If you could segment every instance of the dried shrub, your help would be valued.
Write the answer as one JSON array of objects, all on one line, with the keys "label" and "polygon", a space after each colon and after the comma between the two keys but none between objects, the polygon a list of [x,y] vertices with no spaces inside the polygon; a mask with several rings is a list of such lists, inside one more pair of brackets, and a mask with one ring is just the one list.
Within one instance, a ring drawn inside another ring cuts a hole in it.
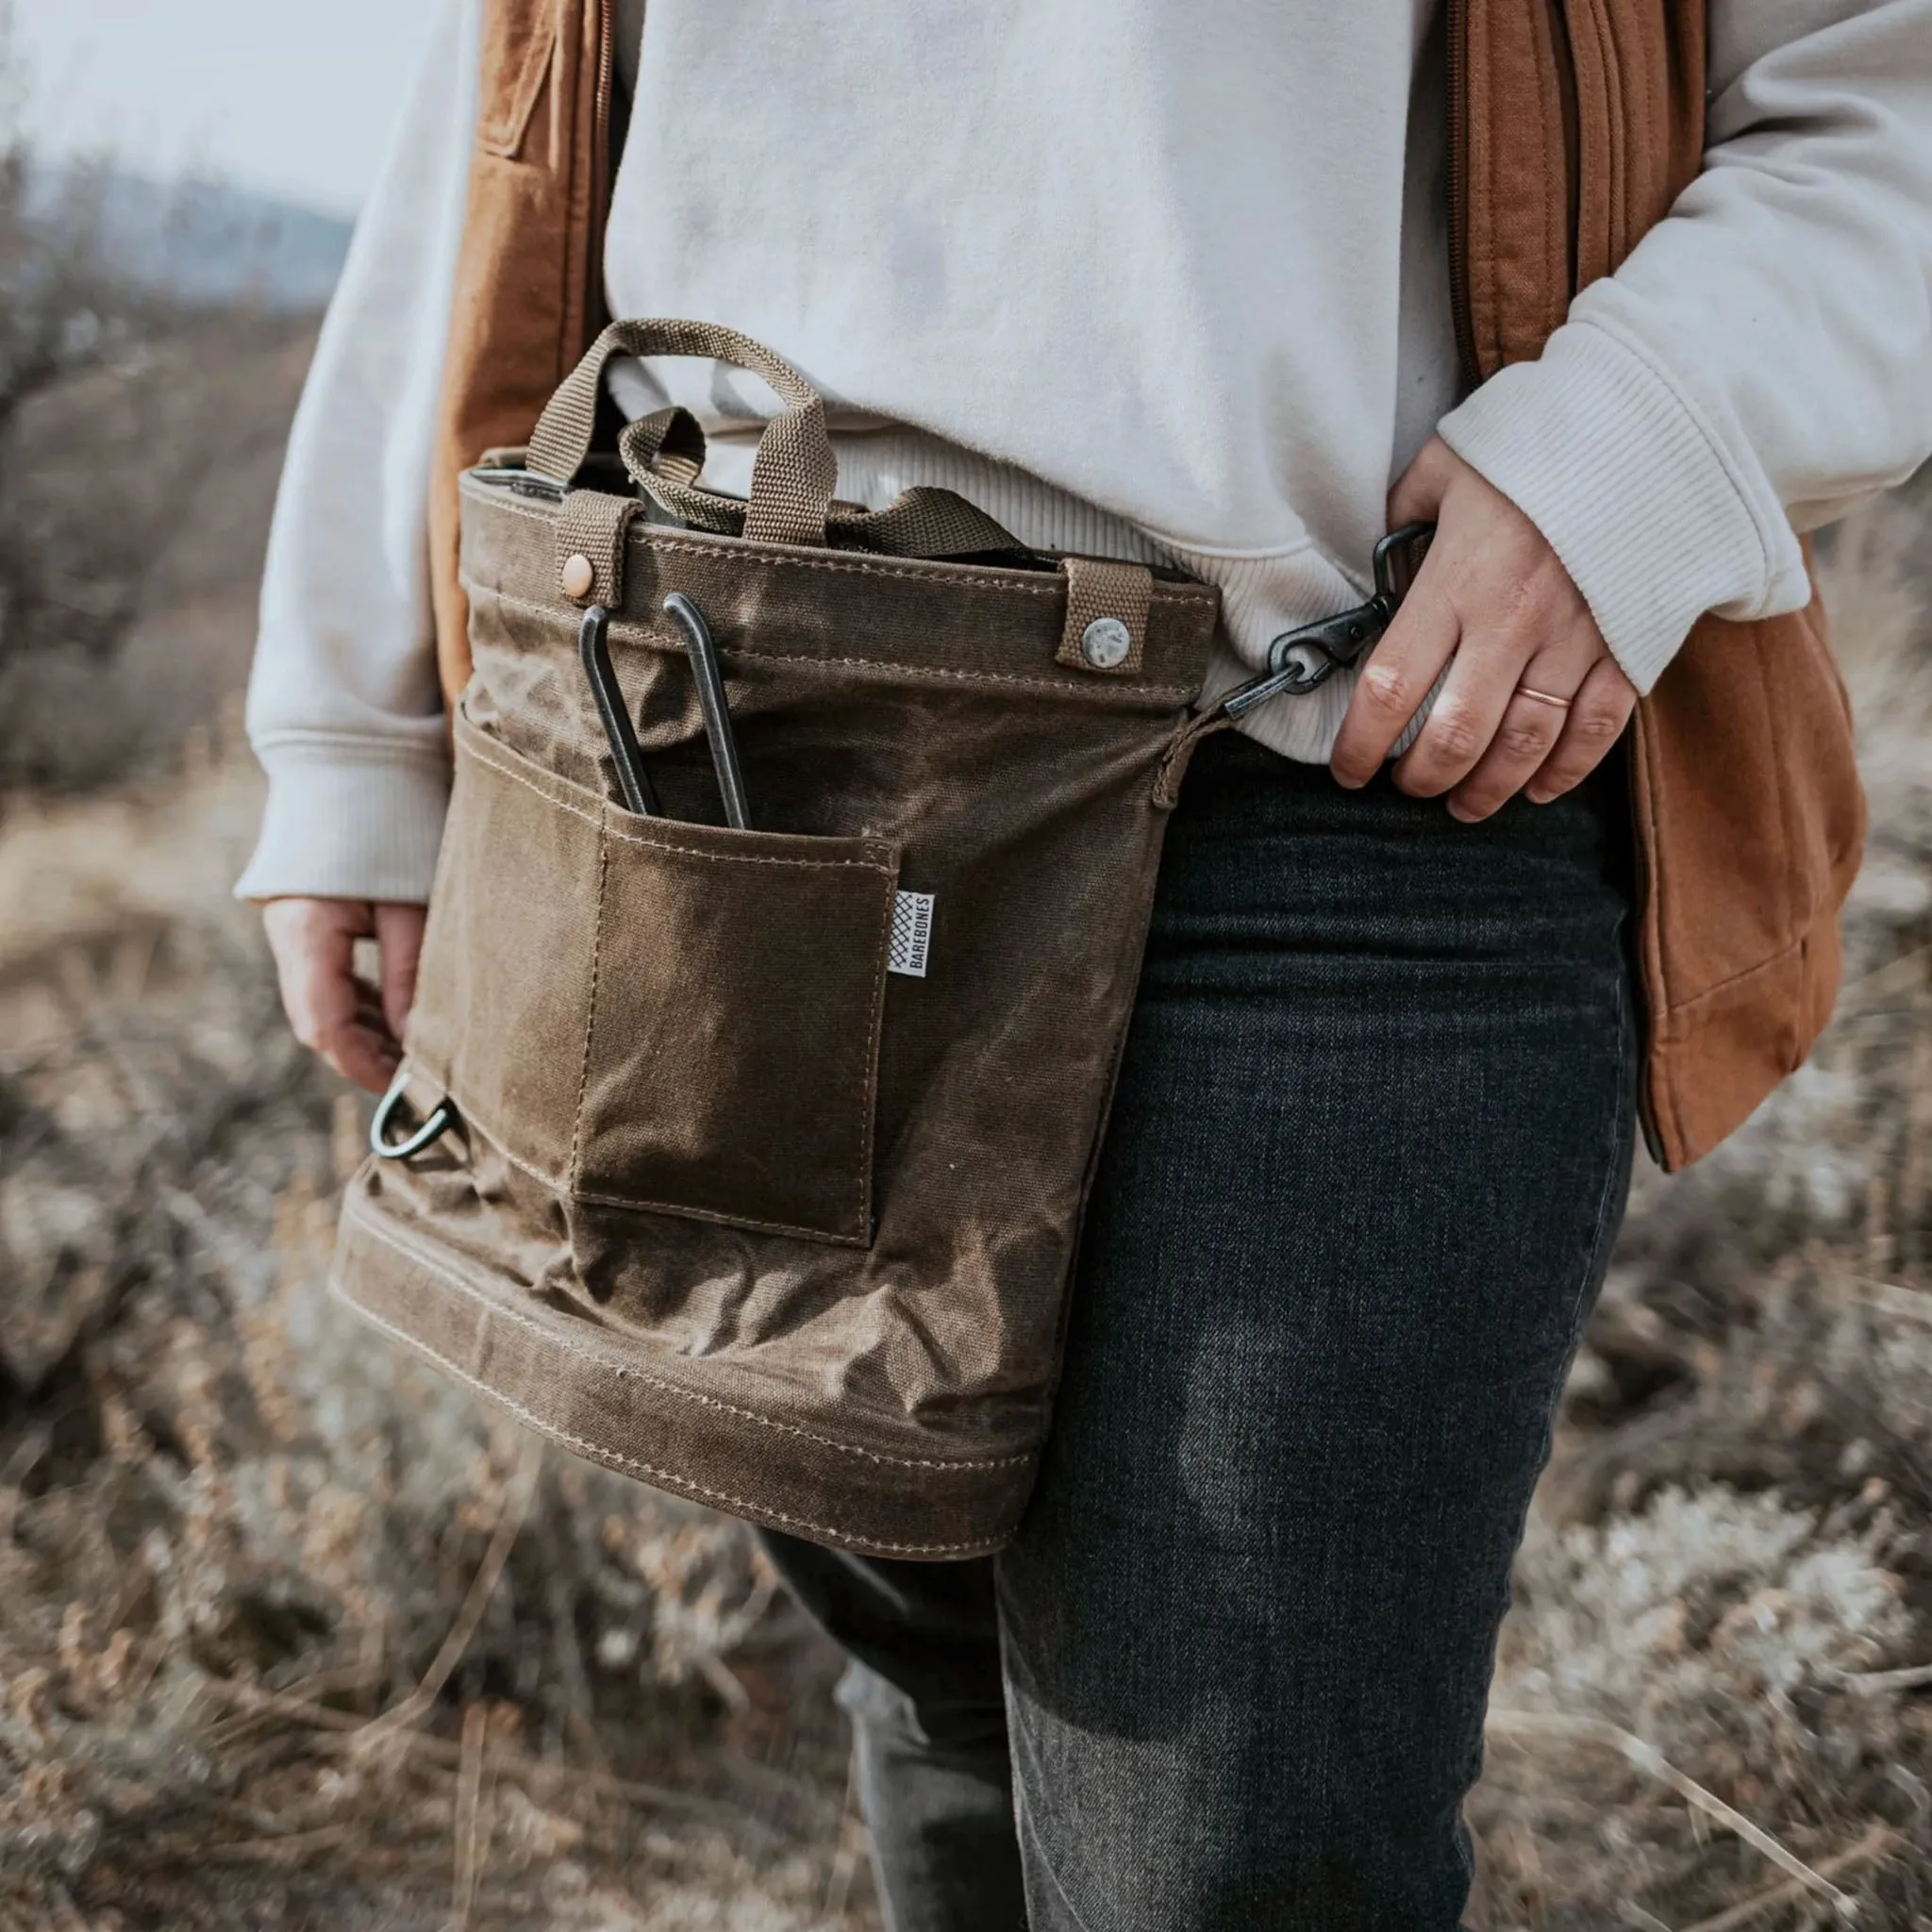
[{"label": "dried shrub", "polygon": [[0,962],[0,1238],[9,1319],[0,1326],[0,1924],[193,1927],[510,1924],[774,1928],[854,1922],[824,1906],[858,1892],[859,1842],[845,1811],[843,1742],[824,1695],[828,1659],[774,1595],[774,1579],[738,1526],[543,1450],[375,1339],[325,1296],[334,1183],[359,1142],[359,1115],[287,1041],[251,915],[208,890],[231,871],[259,796],[244,768],[217,758],[175,786],[15,818],[0,858],[48,888]]},{"label": "dried shrub", "polygon": [[[1861,514],[1824,546],[1825,587],[1861,731],[1860,755],[1874,808],[1870,856],[1847,918],[1847,986],[1832,1029],[1807,1065],[1730,1142],[1682,1178],[1643,1175],[1602,1303],[1571,1380],[1564,1421],[1522,1557],[1492,1702],[1489,1774],[1472,1807],[1484,1857],[1474,1924],[1489,1932],[1632,1924],[1687,1932],[1857,1924],[1907,1932],[1932,1926],[1932,771],[1923,752],[1932,720],[1932,608],[1916,561],[1932,500],[1924,479],[1915,490]],[[1743,1838],[1685,1784],[1737,1811],[1823,1880],[1807,1879]]]}]

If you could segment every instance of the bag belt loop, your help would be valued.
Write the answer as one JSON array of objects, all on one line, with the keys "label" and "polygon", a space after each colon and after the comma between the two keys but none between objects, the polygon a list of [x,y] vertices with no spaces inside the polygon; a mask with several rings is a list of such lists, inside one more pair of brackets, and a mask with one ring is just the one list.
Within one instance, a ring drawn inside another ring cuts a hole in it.
[{"label": "bag belt loop", "polygon": [[617,609],[623,601],[625,550],[630,525],[644,507],[640,500],[591,490],[570,490],[560,507],[555,531],[555,551],[559,592],[580,608],[595,604]]},{"label": "bag belt loop", "polygon": [[1152,574],[1144,565],[1068,556],[1060,560],[1068,587],[1065,625],[1055,660],[1064,666],[1112,676],[1135,675],[1141,672],[1152,595]]}]

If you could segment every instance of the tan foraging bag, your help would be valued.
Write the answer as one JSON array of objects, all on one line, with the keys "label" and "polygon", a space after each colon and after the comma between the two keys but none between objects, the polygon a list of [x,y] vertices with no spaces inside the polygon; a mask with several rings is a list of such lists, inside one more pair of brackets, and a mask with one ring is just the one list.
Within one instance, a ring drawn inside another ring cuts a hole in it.
[{"label": "tan foraging bag", "polygon": [[[1049,1415],[1079,1224],[1135,988],[1165,820],[1155,785],[1202,683],[1218,610],[1209,587],[1136,566],[1030,556],[960,498],[923,490],[874,514],[838,503],[823,404],[793,370],[741,336],[689,323],[611,326],[552,401],[522,462],[500,456],[462,479],[462,557],[475,668],[454,722],[455,782],[403,1078],[377,1128],[397,1158],[371,1158],[348,1192],[335,1280],[358,1310],[571,1449],[650,1483],[811,1539],[902,1557],[958,1557],[999,1547],[1024,1507]],[[696,424],[672,410],[625,430],[619,462],[589,453],[605,363],[616,353],[712,356],[762,375],[786,407],[764,433],[748,503],[702,490]],[[749,830],[725,825],[685,635],[662,608],[672,591],[691,599],[717,641],[750,808]],[[578,650],[586,605],[608,608],[608,648],[661,815],[627,810]]]}]

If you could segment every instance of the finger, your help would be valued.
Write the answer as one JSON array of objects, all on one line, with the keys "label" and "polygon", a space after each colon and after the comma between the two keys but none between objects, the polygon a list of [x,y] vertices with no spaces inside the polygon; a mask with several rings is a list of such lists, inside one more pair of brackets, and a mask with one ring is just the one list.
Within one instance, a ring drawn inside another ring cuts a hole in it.
[{"label": "finger", "polygon": [[1561,647],[1539,651],[1523,669],[1513,689],[1508,692],[1488,745],[1469,774],[1452,791],[1447,804],[1453,816],[1470,824],[1488,817],[1523,788],[1541,767],[1565,727],[1569,705],[1602,651],[1592,634],[1580,633]]},{"label": "finger", "polygon": [[1374,776],[1458,647],[1460,623],[1457,612],[1425,560],[1415,585],[1360,670],[1331,754],[1330,769],[1338,783],[1357,789]]},{"label": "finger", "polygon": [[1456,458],[1440,437],[1431,436],[1391,491],[1387,501],[1387,521],[1391,531],[1410,523],[1435,521],[1456,467]]},{"label": "finger", "polygon": [[400,1043],[414,1001],[426,914],[424,906],[387,902],[375,908],[375,926],[378,943],[382,1010],[391,1035]]},{"label": "finger", "polygon": [[1524,696],[1520,691],[1506,705],[1489,746],[1472,771],[1450,793],[1446,804],[1452,816],[1464,823],[1477,823],[1491,815],[1522,788],[1541,766],[1561,732],[1564,712],[1560,707]]},{"label": "finger", "polygon": [[1394,765],[1394,780],[1403,791],[1416,796],[1437,796],[1448,791],[1469,775],[1490,747],[1523,671],[1535,649],[1511,631],[1491,630],[1483,634],[1464,634],[1447,676],[1416,740]]},{"label": "finger", "polygon": [[358,995],[353,962],[355,940],[366,928],[367,911],[344,901],[287,900],[273,902],[264,908],[264,924],[275,961],[285,1011],[298,1041],[317,1051],[325,1035],[354,1020]]},{"label": "finger", "polygon": [[354,1023],[329,1029],[312,1044],[321,1058],[346,1080],[372,1092],[381,1093],[389,1085],[401,1062],[401,1053],[384,1023],[374,1025]]},{"label": "finger", "polygon": [[1575,694],[1556,745],[1524,788],[1526,796],[1534,803],[1546,803],[1571,790],[1598,766],[1627,727],[1639,692],[1611,657],[1599,658]]},{"label": "finger", "polygon": [[391,1077],[400,1057],[376,1002],[354,971],[354,944],[372,929],[371,908],[354,902],[291,899],[272,902],[264,908],[264,925],[275,961],[284,1007],[296,1038],[339,1074],[356,1084],[380,1092]]}]

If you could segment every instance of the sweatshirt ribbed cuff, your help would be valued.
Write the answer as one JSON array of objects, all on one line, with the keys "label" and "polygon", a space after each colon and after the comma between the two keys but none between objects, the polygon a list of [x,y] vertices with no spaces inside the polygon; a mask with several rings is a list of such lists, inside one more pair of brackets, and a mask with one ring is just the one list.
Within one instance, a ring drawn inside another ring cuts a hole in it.
[{"label": "sweatshirt ribbed cuff", "polygon": [[257,749],[271,782],[258,844],[236,889],[237,897],[251,899],[294,896],[422,903],[429,898],[451,781],[447,764],[439,758],[332,741],[274,743]]},{"label": "sweatshirt ribbed cuff", "polygon": [[1540,359],[1506,368],[1469,397],[1440,425],[1445,441],[1537,525],[1583,594],[1612,654],[1639,690],[1648,692],[1702,613],[1726,605],[1741,615],[1761,611],[1786,562],[1772,551],[1776,536],[1762,527],[1711,438],[1678,393],[1640,357],[1600,327],[1573,322],[1555,332]]}]

